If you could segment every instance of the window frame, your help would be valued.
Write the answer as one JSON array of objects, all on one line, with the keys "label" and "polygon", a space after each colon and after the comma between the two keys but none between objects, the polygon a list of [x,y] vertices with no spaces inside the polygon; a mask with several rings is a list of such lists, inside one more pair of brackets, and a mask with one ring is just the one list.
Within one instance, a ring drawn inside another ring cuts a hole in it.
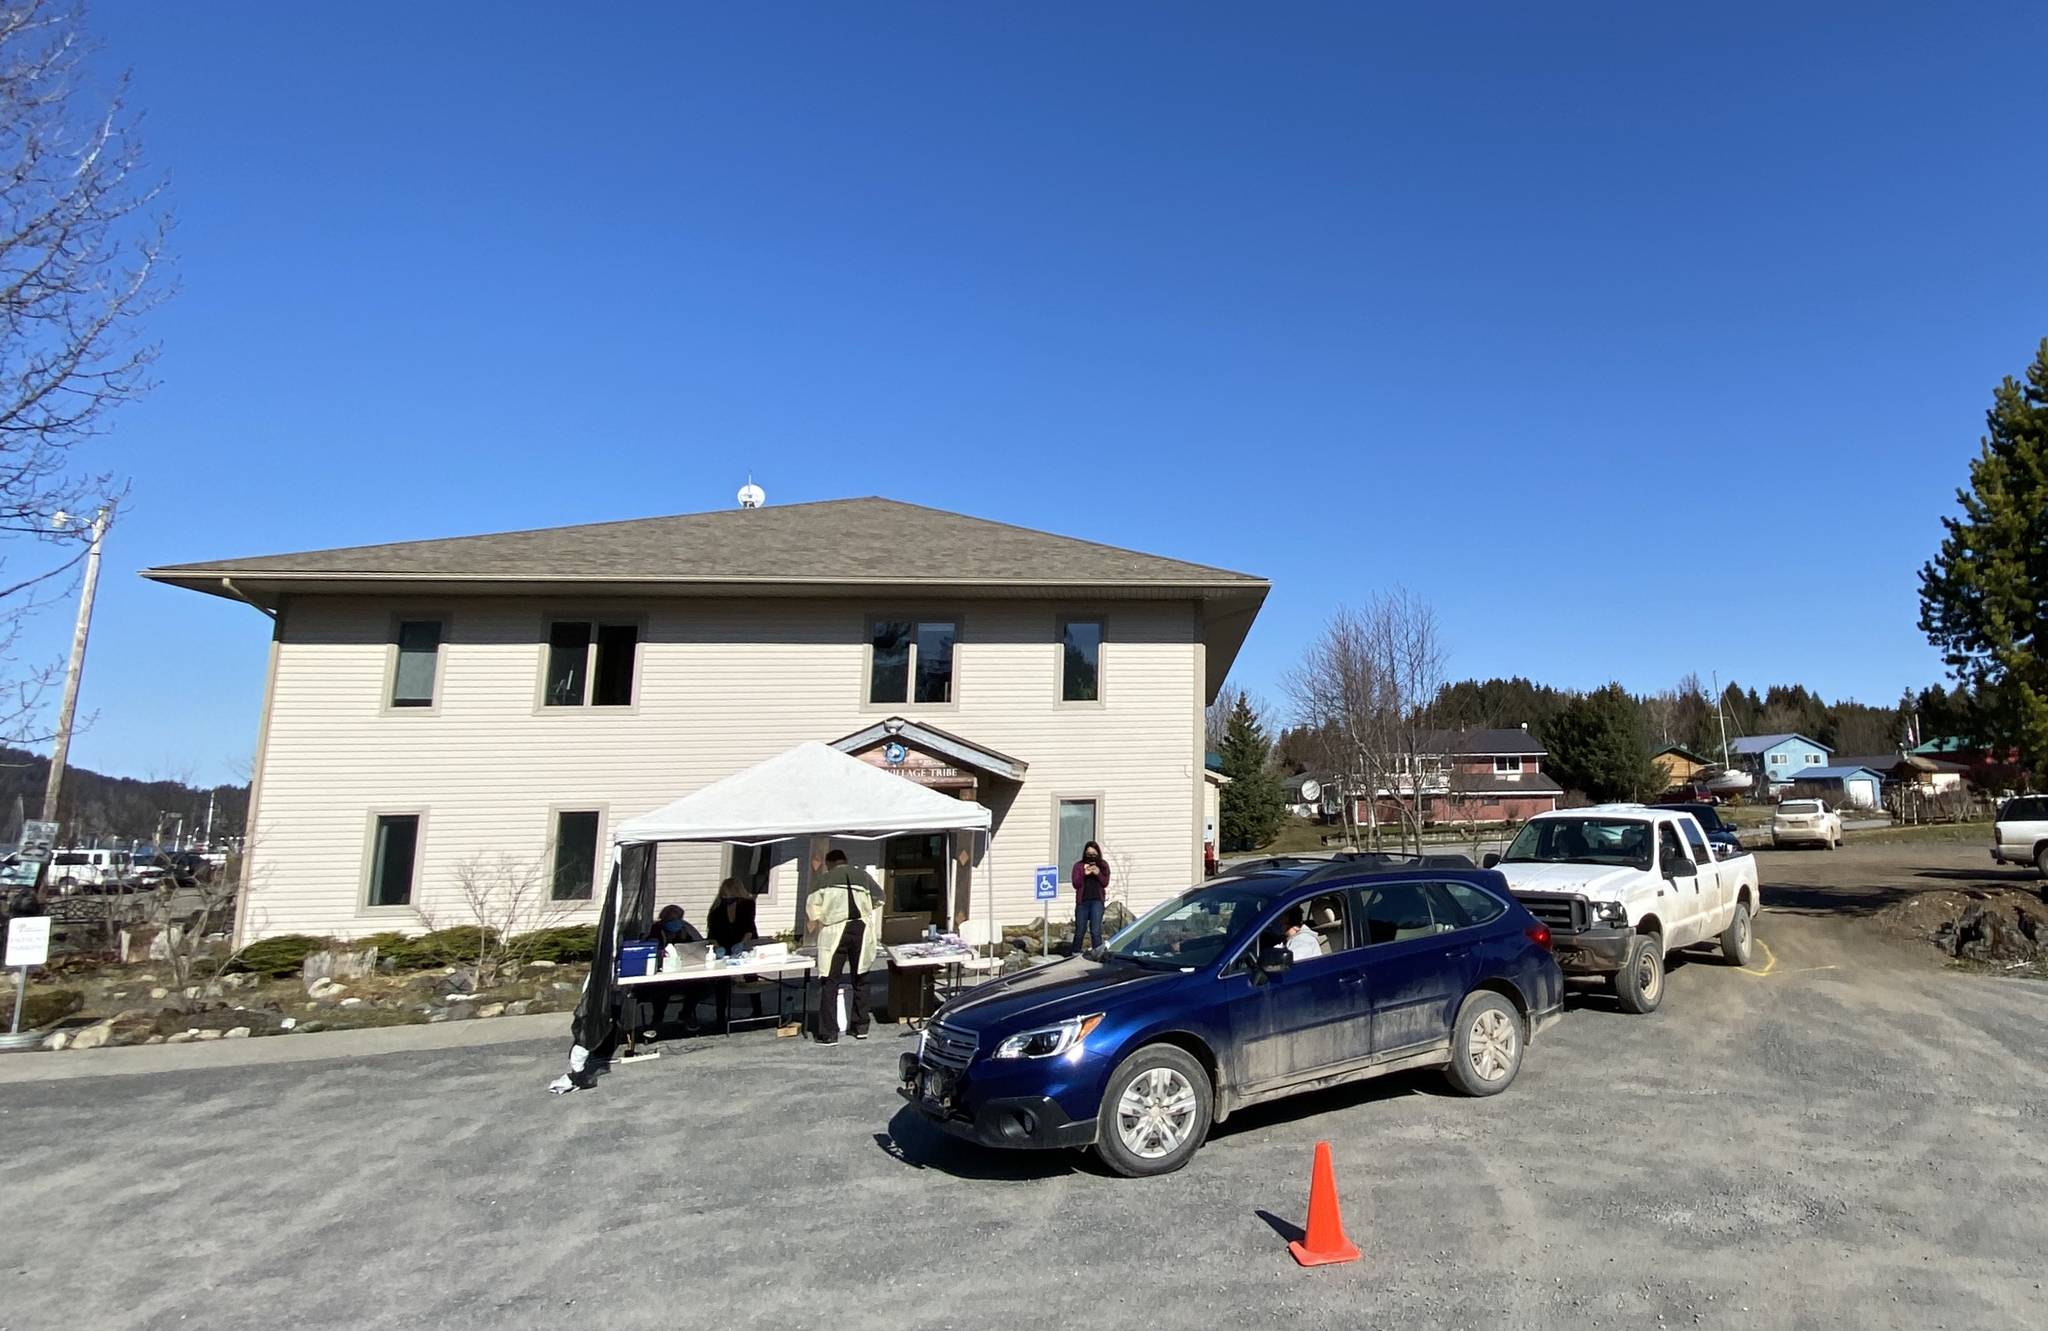
[{"label": "window frame", "polygon": [[[537,638],[537,666],[532,707],[535,715],[636,714],[641,704],[648,633],[646,614],[572,610],[543,613]],[[587,624],[591,631],[585,659],[585,676],[581,702],[555,704],[548,701],[548,677],[553,629],[559,624]],[[635,645],[631,684],[631,701],[625,704],[597,704],[590,701],[596,686],[600,628],[629,626],[635,630]]]},{"label": "window frame", "polygon": [[[1106,648],[1111,639],[1110,617],[1104,613],[1077,611],[1055,615],[1052,639],[1054,650],[1054,703],[1057,708],[1076,710],[1099,710],[1105,706],[1107,693]],[[1094,624],[1097,630],[1095,673],[1095,697],[1091,699],[1068,699],[1065,695],[1066,633],[1068,626],[1077,623]]]},{"label": "window frame", "polygon": [[[963,646],[967,640],[967,617],[957,612],[928,608],[888,612],[870,612],[864,616],[861,643],[861,666],[858,682],[859,711],[863,713],[902,714],[907,712],[934,713],[959,710],[963,672]],[[953,631],[953,653],[949,696],[946,702],[916,702],[917,674],[917,635],[919,627],[929,624],[950,624]],[[902,701],[876,701],[873,697],[874,635],[876,627],[884,623],[908,623],[910,627],[904,695]]]},{"label": "window frame", "polygon": [[[452,613],[436,610],[396,611],[390,613],[379,711],[383,714],[430,715],[438,712],[443,697],[446,668],[454,620]],[[402,624],[436,622],[440,628],[436,651],[431,700],[423,705],[399,704],[394,701],[397,684],[397,671],[400,658],[399,635]]]},{"label": "window frame", "polygon": [[[429,825],[429,809],[423,805],[376,806],[365,812],[362,863],[357,901],[359,916],[388,918],[398,914],[418,918],[424,877],[423,871]],[[416,820],[412,875],[408,899],[405,903],[379,903],[374,900],[377,836],[380,823],[385,819],[410,817]]]},{"label": "window frame", "polygon": [[[1099,791],[1056,791],[1050,796],[1049,862],[1055,864],[1059,871],[1061,885],[1071,894],[1072,861],[1061,862],[1060,829],[1061,806],[1068,802],[1092,802],[1095,810],[1093,835],[1089,839],[1105,845],[1104,854],[1108,859],[1104,828],[1107,821],[1105,795]],[[1116,866],[1111,862],[1111,886],[1115,886],[1118,881],[1115,876]]]},{"label": "window frame", "polygon": [[[545,847],[547,908],[566,908],[572,910],[585,906],[596,906],[606,885],[608,859],[607,838],[609,823],[609,805],[602,801],[571,801],[549,805]],[[556,860],[560,844],[560,820],[563,814],[594,814],[598,820],[593,848],[590,893],[587,897],[559,897],[555,895]]]},{"label": "window frame", "polygon": [[1493,755],[1494,775],[1521,775],[1524,769],[1523,765],[1524,761],[1522,755]]}]

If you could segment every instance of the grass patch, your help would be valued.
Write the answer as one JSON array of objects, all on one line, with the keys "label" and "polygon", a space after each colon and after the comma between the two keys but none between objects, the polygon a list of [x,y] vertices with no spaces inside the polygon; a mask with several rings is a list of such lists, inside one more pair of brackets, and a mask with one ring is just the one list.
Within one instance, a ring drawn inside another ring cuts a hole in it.
[{"label": "grass patch", "polygon": [[1908,842],[1963,843],[1982,843],[1988,849],[1991,838],[1992,824],[1986,822],[1904,825],[1881,829],[1848,831],[1845,835],[1845,844]]}]

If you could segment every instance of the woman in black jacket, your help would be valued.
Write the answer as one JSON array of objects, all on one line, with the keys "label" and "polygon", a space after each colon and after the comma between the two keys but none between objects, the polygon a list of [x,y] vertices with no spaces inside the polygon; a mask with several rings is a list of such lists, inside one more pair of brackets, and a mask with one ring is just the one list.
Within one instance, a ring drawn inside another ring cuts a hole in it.
[{"label": "woman in black jacket", "polygon": [[[707,917],[706,930],[710,941],[729,955],[734,954],[756,938],[756,912],[753,894],[739,879],[729,877],[721,885]],[[716,1011],[718,1024],[723,1028],[729,1022],[733,980],[720,979],[716,992]],[[754,1018],[763,1016],[760,993],[750,994]]]}]

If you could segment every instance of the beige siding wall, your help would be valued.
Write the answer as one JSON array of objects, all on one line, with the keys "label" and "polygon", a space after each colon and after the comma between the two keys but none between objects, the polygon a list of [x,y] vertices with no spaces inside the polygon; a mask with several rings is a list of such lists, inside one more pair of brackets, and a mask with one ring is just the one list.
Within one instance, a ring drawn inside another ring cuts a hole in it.
[{"label": "beige siding wall", "polygon": [[[1030,870],[1053,859],[1055,800],[1067,795],[1101,799],[1099,836],[1111,854],[1121,895],[1141,909],[1200,877],[1201,653],[1192,603],[1121,603],[1105,611],[1101,706],[1059,705],[1055,618],[1095,607],[1006,601],[928,607],[792,601],[680,601],[622,607],[487,600],[415,604],[318,597],[290,604],[283,619],[258,787],[244,936],[299,932],[345,937],[422,926],[419,911],[365,906],[371,821],[377,811],[423,815],[416,904],[439,925],[469,921],[458,884],[458,867],[482,853],[537,865],[545,857],[554,809],[602,809],[604,842],[614,821],[638,815],[806,739],[831,741],[899,712],[1029,763],[1027,782],[998,793],[992,859],[976,869],[976,907],[992,874],[1003,919],[1036,918]],[[634,708],[540,708],[545,619],[582,613],[631,614],[644,624]],[[865,635],[869,611],[953,613],[961,626],[951,707],[866,707]],[[432,614],[447,620],[433,709],[388,709],[394,621]],[[661,858],[662,900],[683,900],[698,920],[723,867],[718,848],[672,847]],[[759,908],[763,931],[792,925],[798,892],[795,868],[785,867]],[[583,907],[568,918],[594,919],[595,907]]]}]

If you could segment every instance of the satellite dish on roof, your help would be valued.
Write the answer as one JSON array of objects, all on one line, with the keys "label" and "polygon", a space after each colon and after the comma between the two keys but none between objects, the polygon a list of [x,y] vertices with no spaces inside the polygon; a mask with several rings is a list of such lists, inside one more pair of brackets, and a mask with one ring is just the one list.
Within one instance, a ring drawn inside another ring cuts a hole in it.
[{"label": "satellite dish on roof", "polygon": [[748,482],[737,492],[737,501],[743,509],[756,509],[765,505],[765,490],[753,483],[750,476]]},{"label": "satellite dish on roof", "polygon": [[1316,802],[1320,797],[1322,792],[1321,783],[1311,778],[1302,780],[1300,791],[1303,802]]}]

